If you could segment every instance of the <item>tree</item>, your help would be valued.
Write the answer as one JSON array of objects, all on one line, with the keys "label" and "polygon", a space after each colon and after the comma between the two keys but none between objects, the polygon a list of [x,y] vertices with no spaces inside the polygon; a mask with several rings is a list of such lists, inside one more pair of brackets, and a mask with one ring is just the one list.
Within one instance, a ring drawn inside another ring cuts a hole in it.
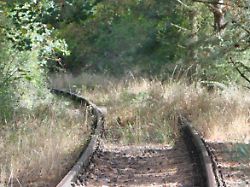
[{"label": "tree", "polygon": [[207,5],[205,6],[208,6],[210,10],[213,14],[214,20],[214,25],[213,23],[214,31],[218,33],[219,33],[225,28],[228,23],[228,22],[225,21],[225,17],[227,10],[225,0],[215,0],[211,1],[201,0],[194,0],[192,1],[202,3]]},{"label": "tree", "polygon": [[[202,73],[204,73],[206,79],[220,77],[223,79],[230,77],[234,79],[236,75],[232,73],[232,69],[228,63],[229,57],[233,57],[237,59],[246,57],[244,54],[248,53],[249,47],[249,19],[250,19],[247,5],[247,1],[210,0],[176,0],[184,9],[187,15],[189,15],[190,30],[186,32],[187,41],[194,41],[187,43],[188,58],[187,63],[189,66],[198,64]],[[244,66],[247,63],[245,59]],[[241,55],[237,54],[241,53]]]}]

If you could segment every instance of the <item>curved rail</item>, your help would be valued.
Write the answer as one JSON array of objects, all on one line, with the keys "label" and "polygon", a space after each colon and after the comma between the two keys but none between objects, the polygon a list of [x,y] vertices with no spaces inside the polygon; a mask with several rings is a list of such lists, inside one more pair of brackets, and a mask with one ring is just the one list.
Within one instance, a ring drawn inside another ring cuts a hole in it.
[{"label": "curved rail", "polygon": [[193,147],[194,150],[198,155],[200,163],[199,163],[202,174],[204,185],[207,187],[214,187],[218,186],[213,168],[213,163],[211,158],[204,144],[204,143],[197,132],[196,131],[192,129],[192,126],[184,117],[180,116],[179,119],[179,123],[181,126],[181,131],[184,137],[192,141],[188,142],[189,146]]},{"label": "curved rail", "polygon": [[75,179],[82,169],[82,168],[86,168],[89,164],[92,157],[99,146],[100,140],[103,134],[104,124],[104,116],[101,111],[97,106],[86,99],[80,96],[70,92],[56,89],[51,89],[51,92],[57,95],[59,95],[71,98],[72,100],[84,105],[92,108],[91,112],[94,117],[95,115],[95,120],[93,121],[92,128],[91,137],[85,149],[81,155],[79,159],[69,172],[66,175],[57,186],[58,187],[67,187],[71,186],[72,181],[76,180]]}]

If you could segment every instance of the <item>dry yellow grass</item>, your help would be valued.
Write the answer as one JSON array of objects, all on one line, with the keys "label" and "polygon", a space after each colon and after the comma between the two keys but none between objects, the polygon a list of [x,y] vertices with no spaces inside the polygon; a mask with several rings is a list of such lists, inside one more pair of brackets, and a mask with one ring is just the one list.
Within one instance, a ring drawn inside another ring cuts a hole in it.
[{"label": "dry yellow grass", "polygon": [[16,116],[13,121],[1,125],[0,135],[0,186],[55,186],[72,166],[79,156],[80,153],[89,136],[90,131],[88,125],[91,121],[91,117],[87,115],[86,108],[73,105],[71,102],[63,100],[54,99],[51,104],[47,103],[39,106],[32,111],[26,111],[23,109],[21,113]]},{"label": "dry yellow grass", "polygon": [[[54,84],[57,85],[59,81],[64,88],[66,83],[72,86],[76,85],[75,89],[98,105],[106,106],[108,110],[107,121],[107,126],[108,138],[112,141],[116,141],[124,144],[139,143],[171,143],[178,134],[176,117],[181,114],[187,117],[192,122],[199,132],[209,139],[219,141],[226,141],[233,142],[237,141],[244,142],[250,142],[250,96],[249,91],[234,85],[226,86],[224,90],[217,89],[209,90],[198,82],[188,84],[184,81],[171,81],[163,83],[156,80],[150,81],[142,78],[136,79],[135,78],[119,80],[106,77],[83,74],[79,77],[74,78],[66,75],[66,81],[61,79],[54,78]],[[91,85],[91,89],[85,88]]]}]

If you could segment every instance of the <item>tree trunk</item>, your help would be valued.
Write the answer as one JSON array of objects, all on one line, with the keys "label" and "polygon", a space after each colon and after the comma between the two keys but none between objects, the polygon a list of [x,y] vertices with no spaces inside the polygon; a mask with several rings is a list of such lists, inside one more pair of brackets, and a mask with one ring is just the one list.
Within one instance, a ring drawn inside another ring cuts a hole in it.
[{"label": "tree trunk", "polygon": [[190,10],[189,15],[190,24],[191,28],[191,32],[190,37],[188,41],[187,48],[187,59],[185,65],[186,67],[185,72],[184,72],[190,82],[192,82],[193,76],[196,72],[197,71],[198,59],[198,54],[197,43],[199,39],[198,37],[199,25],[198,20],[198,16],[199,12],[197,10],[193,9],[194,10]]},{"label": "tree trunk", "polygon": [[224,0],[218,0],[212,5],[210,5],[210,8],[214,15],[214,31],[217,33],[221,33],[222,29],[223,31],[227,24],[225,21],[225,12],[226,14]]},{"label": "tree trunk", "polygon": [[193,11],[190,11],[189,17],[191,25],[191,36],[188,43],[188,65],[190,66],[196,64],[198,55],[198,53],[197,49],[195,45],[198,41],[198,21],[197,16],[198,18],[198,12],[195,10],[191,10]]}]

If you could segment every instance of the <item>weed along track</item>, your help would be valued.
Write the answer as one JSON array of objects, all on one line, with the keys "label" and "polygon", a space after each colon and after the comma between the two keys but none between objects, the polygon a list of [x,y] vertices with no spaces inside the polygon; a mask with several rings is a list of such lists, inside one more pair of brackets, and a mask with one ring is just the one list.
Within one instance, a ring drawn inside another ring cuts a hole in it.
[{"label": "weed along track", "polygon": [[197,133],[195,133],[185,118],[179,117],[180,137],[175,142],[174,146],[166,145],[121,146],[117,144],[108,142],[102,137],[104,124],[104,117],[99,108],[85,99],[72,93],[59,90],[52,90],[52,92],[72,98],[75,102],[80,102],[92,108],[92,112],[95,117],[92,134],[88,144],[82,154],[79,160],[58,185],[57,187],[76,186],[144,186],[194,186],[209,187],[218,186],[218,178],[215,171],[214,163],[205,145]]}]

